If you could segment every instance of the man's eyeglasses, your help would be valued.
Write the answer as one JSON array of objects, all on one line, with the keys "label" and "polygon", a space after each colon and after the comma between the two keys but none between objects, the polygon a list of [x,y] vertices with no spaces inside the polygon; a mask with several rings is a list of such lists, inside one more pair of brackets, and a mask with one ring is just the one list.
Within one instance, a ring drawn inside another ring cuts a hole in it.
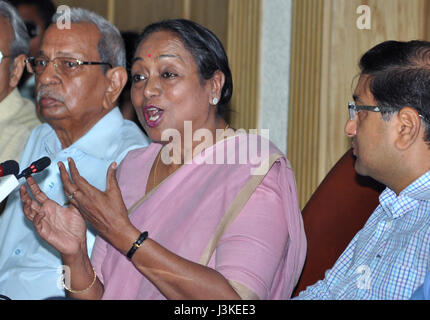
[{"label": "man's eyeglasses", "polygon": [[69,77],[76,75],[82,68],[83,65],[106,65],[112,68],[112,64],[105,62],[99,62],[83,61],[78,59],[65,57],[58,57],[51,60],[45,57],[30,57],[25,60],[29,67],[28,70],[29,72],[34,73],[38,76],[43,73],[46,68],[50,62],[52,62],[57,72],[62,75]]},{"label": "man's eyeglasses", "polygon": [[0,64],[1,64],[4,58],[10,58],[11,56],[4,55],[2,51],[0,51]]},{"label": "man's eyeglasses", "polygon": [[[348,105],[349,114],[349,118],[350,120],[354,120],[357,114],[362,110],[374,112],[380,112],[385,110],[388,111],[393,111],[393,109],[399,109],[394,107],[386,106],[373,106],[359,105],[355,105],[354,102],[349,102]],[[424,120],[428,120],[426,118],[419,113],[418,114],[420,118]],[[418,112],[419,112],[420,111],[416,109]]]}]

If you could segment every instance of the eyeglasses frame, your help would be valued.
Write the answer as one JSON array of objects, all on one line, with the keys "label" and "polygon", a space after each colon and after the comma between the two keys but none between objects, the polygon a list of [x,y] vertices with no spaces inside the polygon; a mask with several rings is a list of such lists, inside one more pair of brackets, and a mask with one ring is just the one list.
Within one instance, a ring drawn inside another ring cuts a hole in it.
[{"label": "eyeglasses frame", "polygon": [[[381,112],[385,109],[391,109],[389,110],[396,109],[400,109],[396,107],[384,106],[377,106],[359,105],[355,105],[355,103],[351,101],[349,103],[348,101],[349,120],[353,121],[355,118],[355,113],[357,113],[362,110],[374,112]],[[422,115],[418,109],[414,108],[418,113],[419,117],[425,121],[427,121],[427,118],[426,118]]]},{"label": "eyeglasses frame", "polygon": [[[108,65],[111,69],[112,67],[112,65],[108,62],[100,62],[88,61],[84,61],[79,59],[66,57],[59,57],[52,59],[52,60],[48,58],[46,67],[51,62],[52,62],[56,71],[58,72],[57,70],[58,64],[57,64],[53,62],[57,59],[63,58],[61,59],[69,59],[75,61],[79,66],[86,65]],[[34,67],[32,65],[32,61],[34,61],[38,58],[34,57],[29,57],[25,59],[25,62],[29,64],[31,67],[32,73],[37,73],[34,71]]]}]

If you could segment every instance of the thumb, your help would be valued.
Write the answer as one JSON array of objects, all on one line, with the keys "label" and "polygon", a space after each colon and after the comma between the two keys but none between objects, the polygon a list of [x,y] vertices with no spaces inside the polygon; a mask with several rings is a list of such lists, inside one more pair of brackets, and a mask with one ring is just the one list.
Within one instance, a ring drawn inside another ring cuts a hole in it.
[{"label": "thumb", "polygon": [[106,177],[107,185],[106,191],[109,192],[112,190],[119,190],[118,181],[117,183],[116,174],[117,164],[118,163],[114,162],[109,166],[107,173],[107,179]]}]

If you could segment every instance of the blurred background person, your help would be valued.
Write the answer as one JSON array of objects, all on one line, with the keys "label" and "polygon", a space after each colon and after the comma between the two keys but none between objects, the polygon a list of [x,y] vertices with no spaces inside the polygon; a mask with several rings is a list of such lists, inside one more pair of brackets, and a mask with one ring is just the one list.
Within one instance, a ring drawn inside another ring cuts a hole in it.
[{"label": "blurred background person", "polygon": [[18,83],[23,73],[25,66],[25,61],[29,48],[29,38],[24,23],[13,7],[4,1],[0,1],[0,162],[13,159],[19,161],[26,142],[33,128],[40,124],[34,104],[21,96],[17,88]]},{"label": "blurred background person", "polygon": [[[8,0],[15,7],[25,23],[30,39],[29,55],[34,57],[38,55],[42,39],[45,31],[51,23],[51,19],[56,11],[56,7],[51,0]],[[33,75],[24,70],[23,76],[19,84],[19,88],[21,95],[33,101],[35,100],[35,80]]]}]

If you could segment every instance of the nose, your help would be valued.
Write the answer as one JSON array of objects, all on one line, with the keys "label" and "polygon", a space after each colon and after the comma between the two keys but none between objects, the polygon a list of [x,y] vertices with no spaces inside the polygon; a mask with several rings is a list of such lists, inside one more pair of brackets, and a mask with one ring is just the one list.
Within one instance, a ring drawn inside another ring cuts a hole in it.
[{"label": "nose", "polygon": [[356,135],[357,127],[357,121],[356,119],[352,120],[348,119],[345,125],[345,129],[344,129],[346,136],[351,138],[355,136]]},{"label": "nose", "polygon": [[50,61],[46,66],[42,72],[37,76],[39,82],[44,85],[55,84],[59,82],[59,76],[53,61]]},{"label": "nose", "polygon": [[152,77],[150,76],[147,80],[144,89],[144,95],[146,99],[149,99],[160,94],[161,89],[160,82],[158,81],[156,77]]}]

